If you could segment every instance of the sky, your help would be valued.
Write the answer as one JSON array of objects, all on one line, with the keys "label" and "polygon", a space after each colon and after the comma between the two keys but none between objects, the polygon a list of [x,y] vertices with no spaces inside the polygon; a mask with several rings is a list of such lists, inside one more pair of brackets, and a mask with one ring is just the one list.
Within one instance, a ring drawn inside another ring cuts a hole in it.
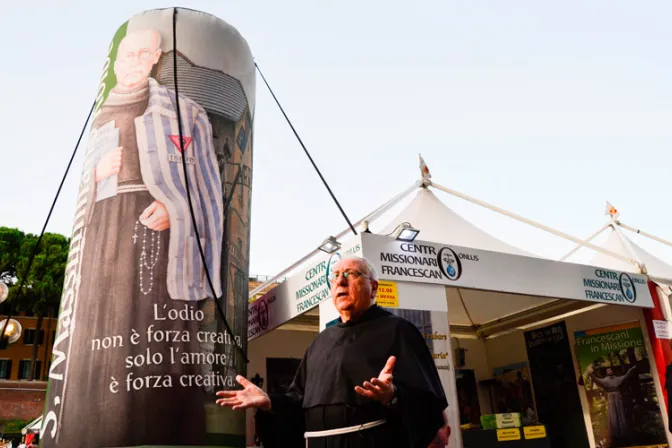
[{"label": "sky", "polygon": [[[349,218],[354,222],[418,180],[418,153],[426,160],[435,182],[584,239],[606,222],[604,201],[612,201],[628,224],[672,241],[669,176],[672,171],[672,63],[668,53],[672,45],[672,3],[661,0],[637,2],[607,0],[548,2],[530,0],[496,1],[337,1],[193,1],[179,5],[214,14],[237,28],[249,44],[255,58]],[[152,0],[121,1],[103,3],[82,1],[10,2],[3,6],[0,30],[3,66],[0,72],[0,122],[4,123],[0,177],[0,224],[39,234],[95,95],[109,43],[119,25],[139,11],[175,5]],[[348,227],[259,77],[258,81],[255,124],[250,274],[273,275],[318,246],[323,239]],[[476,225],[507,242],[546,257],[559,258],[573,244],[441,192],[435,192],[442,201]],[[82,150],[76,158],[46,230],[70,235],[82,162]],[[634,235],[633,241],[672,264],[672,249]]]}]

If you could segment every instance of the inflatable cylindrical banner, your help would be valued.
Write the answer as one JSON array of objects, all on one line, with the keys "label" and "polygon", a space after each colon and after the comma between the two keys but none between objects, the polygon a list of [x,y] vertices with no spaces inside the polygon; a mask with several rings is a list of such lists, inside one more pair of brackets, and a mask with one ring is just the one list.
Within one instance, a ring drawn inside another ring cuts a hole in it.
[{"label": "inflatable cylindrical banner", "polygon": [[235,374],[245,374],[252,164],[252,128],[255,99],[255,68],[249,46],[236,29],[216,17],[192,10],[172,8],[144,12],[131,18],[118,29],[111,42],[96,97],[87,144],[57,330],[49,372],[49,384],[41,434],[41,447],[243,446],[245,433],[245,415],[216,406],[216,391],[235,388]]}]

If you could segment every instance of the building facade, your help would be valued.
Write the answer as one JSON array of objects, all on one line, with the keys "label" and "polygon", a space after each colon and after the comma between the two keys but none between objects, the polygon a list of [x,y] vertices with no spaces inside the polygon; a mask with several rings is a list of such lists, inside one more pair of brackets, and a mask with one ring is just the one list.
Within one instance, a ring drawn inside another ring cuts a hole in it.
[{"label": "building facade", "polygon": [[[34,380],[46,380],[48,373],[49,363],[56,332],[57,319],[53,317],[46,317],[42,319],[41,328],[37,328],[38,318],[30,313],[23,312],[11,317],[19,322],[22,328],[22,334],[19,340],[5,349],[0,349],[0,381],[4,380],[23,381],[29,378],[31,359],[36,348],[36,367]],[[7,317],[7,311],[0,308],[0,321],[4,321]]]}]

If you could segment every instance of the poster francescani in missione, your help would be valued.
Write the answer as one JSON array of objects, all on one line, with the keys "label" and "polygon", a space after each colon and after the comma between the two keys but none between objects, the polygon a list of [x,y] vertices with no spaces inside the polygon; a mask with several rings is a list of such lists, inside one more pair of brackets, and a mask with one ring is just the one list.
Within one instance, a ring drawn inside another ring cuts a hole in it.
[{"label": "poster francescani in missione", "polygon": [[[175,446],[182,445],[201,446],[227,444],[225,419],[215,405],[215,392],[234,385],[236,373],[245,372],[237,345],[245,350],[252,152],[252,120],[254,97],[254,66],[246,43],[233,28],[216,18],[195,11],[181,10],[178,16],[177,65],[179,98],[174,84],[173,8],[139,14],[123,24],[114,36],[105,65],[91,123],[84,164],[55,346],[49,373],[49,387],[41,438],[43,447],[121,447],[147,445]],[[227,330],[213,300],[218,296],[232,331]],[[190,192],[194,218],[188,201],[187,186]],[[177,118],[182,119],[182,142]],[[214,293],[205,274],[211,277]],[[231,198],[225,214],[225,201]]]},{"label": "poster francescani in missione", "polygon": [[593,431],[597,448],[612,448],[654,446],[667,446],[665,431],[657,398],[654,382],[641,328],[638,322],[634,322],[615,326],[599,328],[575,333],[577,356],[589,404]]}]

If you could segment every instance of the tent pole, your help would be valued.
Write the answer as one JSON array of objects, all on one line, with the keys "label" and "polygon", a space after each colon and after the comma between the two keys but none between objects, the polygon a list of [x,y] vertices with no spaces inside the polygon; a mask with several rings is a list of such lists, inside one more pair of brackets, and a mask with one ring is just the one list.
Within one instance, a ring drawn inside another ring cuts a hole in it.
[{"label": "tent pole", "polygon": [[[357,221],[357,226],[358,225],[365,221],[374,221],[408,195],[419,188],[422,187],[423,183],[422,181],[416,181],[413,185],[396,196],[363,218]],[[336,237],[339,238],[343,236],[348,233],[347,228]]]},{"label": "tent pole", "polygon": [[[631,256],[636,259],[638,258],[629,240],[625,236],[615,223],[614,223],[613,227],[615,231],[621,240],[624,245],[625,245],[626,249]],[[639,270],[641,274],[646,274],[646,267],[639,263]]]},{"label": "tent pole", "polygon": [[672,290],[672,279],[668,279],[666,278],[649,275],[647,274],[649,280],[657,284],[658,286],[659,287],[666,286]]},{"label": "tent pole", "polygon": [[270,285],[276,282],[280,278],[286,275],[286,274],[302,264],[316,254],[320,249],[315,249],[281,272],[257,287],[249,293],[248,299],[252,297],[265,288]]},{"label": "tent pole", "polygon": [[[413,185],[399,194],[358,221],[354,223],[354,226],[358,226],[364,221],[371,221],[376,219],[409,194],[414,191],[422,185],[422,181],[416,181]],[[262,284],[260,285],[250,292],[248,298],[252,297],[279,279],[295,269],[311,258],[317,253],[321,251],[318,247],[293,264]],[[349,227],[335,236],[336,240],[342,237],[351,231],[350,227]]]},{"label": "tent pole", "polygon": [[[603,226],[596,232],[586,239],[583,241],[590,242],[599,235],[611,225],[611,223],[608,223]],[[583,244],[579,244],[573,249],[565,255],[557,260],[559,261],[563,261],[570,257],[572,255],[582,247],[585,245]]]},{"label": "tent pole", "polygon": [[616,221],[617,224],[622,227],[633,232],[637,233],[654,240],[672,247],[672,242],[666,240],[656,236],[640,230],[632,227],[623,223],[620,221]]},{"label": "tent pole", "polygon": [[431,185],[440,190],[481,206],[537,228],[562,238],[581,244],[594,250],[611,256],[617,259],[633,264],[639,268],[639,263],[636,261],[623,256],[617,253],[600,247],[588,242],[583,241],[578,238],[544,225],[528,219],[485,202],[468,196],[456,191],[432,182]]}]

